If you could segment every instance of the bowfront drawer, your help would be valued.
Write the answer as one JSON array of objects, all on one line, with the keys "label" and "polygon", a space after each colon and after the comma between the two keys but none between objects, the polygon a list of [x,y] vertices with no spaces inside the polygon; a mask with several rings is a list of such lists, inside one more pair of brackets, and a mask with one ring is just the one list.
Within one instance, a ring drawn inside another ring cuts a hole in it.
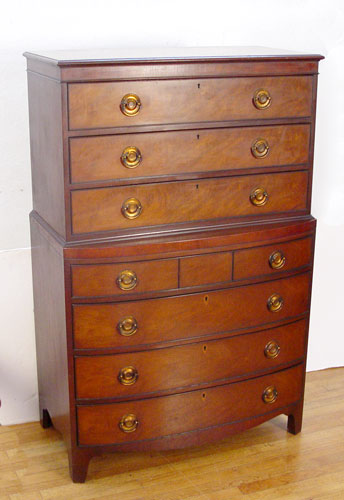
[{"label": "bowfront drawer", "polygon": [[166,435],[171,435],[212,426],[222,425],[250,417],[258,416],[289,405],[299,400],[302,396],[303,374],[303,364],[283,371],[249,380],[212,388],[193,391],[174,395],[135,401],[111,404],[77,407],[78,421],[78,439],[80,445],[95,445],[137,441],[143,439],[152,439]]},{"label": "bowfront drawer", "polygon": [[108,356],[89,356],[77,357],[75,361],[76,379],[76,398],[97,398],[126,397],[138,394],[148,394],[163,390],[175,390],[186,387],[228,379],[232,377],[247,375],[266,370],[272,370],[278,366],[301,359],[304,353],[306,322],[302,320],[279,328],[229,338],[174,347],[133,353]]},{"label": "bowfront drawer", "polygon": [[189,181],[94,189],[72,191],[72,219],[73,233],[78,234],[121,229],[223,218],[266,215],[270,213],[304,211],[307,206],[307,195],[308,173],[303,171],[274,174],[254,175]]},{"label": "bowfront drawer", "polygon": [[178,287],[178,259],[170,259],[166,260],[141,262],[136,262],[120,264],[76,265],[72,266],[72,293],[74,297],[81,297],[119,295],[167,289],[174,289]]},{"label": "bowfront drawer", "polygon": [[240,250],[234,252],[234,279],[239,280],[252,277],[273,274],[282,271],[288,271],[292,269],[300,268],[311,264],[312,254],[312,249],[313,241],[311,237],[288,242],[248,249]]},{"label": "bowfront drawer", "polygon": [[197,172],[208,172],[306,163],[308,160],[310,125],[282,125],[284,126],[256,127],[187,131],[113,135],[75,138],[70,139],[71,178],[73,183],[116,179],[137,178]]},{"label": "bowfront drawer", "polygon": [[82,83],[69,84],[68,91],[69,115],[69,127],[73,130],[149,124],[163,124],[214,121],[292,117],[305,117],[311,115],[312,86],[312,76],[288,76],[286,77],[265,77],[175,80],[116,82]]},{"label": "bowfront drawer", "polygon": [[228,332],[262,325],[266,325],[304,314],[309,309],[309,273],[264,283],[244,286],[203,293],[197,293],[164,298],[105,304],[86,304],[73,306],[74,344],[75,348],[86,348],[126,347],[151,344]]}]

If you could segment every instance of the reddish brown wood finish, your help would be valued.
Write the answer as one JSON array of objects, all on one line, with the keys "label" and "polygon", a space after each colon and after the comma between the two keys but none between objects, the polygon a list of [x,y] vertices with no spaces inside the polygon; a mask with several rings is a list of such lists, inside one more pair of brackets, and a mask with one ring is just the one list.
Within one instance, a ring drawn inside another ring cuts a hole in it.
[{"label": "reddish brown wood finish", "polygon": [[[135,441],[143,439],[152,439],[161,436],[188,432],[210,426],[215,426],[261,415],[279,407],[284,407],[300,399],[302,394],[303,367],[299,365],[288,370],[271,374],[251,380],[208,389],[197,390],[186,393],[138,401],[126,402],[109,405],[78,406],[78,433],[80,445],[96,445]],[[136,431],[131,433],[125,433],[120,430],[118,424],[124,414],[133,414],[137,416],[139,424]],[[262,395],[266,387],[274,385],[278,392],[278,397],[276,402],[272,404],[263,403]]]},{"label": "reddish brown wood finish", "polygon": [[[62,60],[28,54],[30,117],[34,210],[31,216],[37,350],[42,425],[52,424],[62,432],[67,443],[72,481],[84,482],[90,457],[105,451],[155,450],[198,445],[247,429],[281,413],[288,415],[288,429],[292,434],[301,430],[315,224],[309,213],[311,197],[318,55],[288,55],[167,60]],[[121,97],[130,91],[139,94],[143,106],[136,117],[124,117],[119,108]],[[138,146],[143,160],[135,170],[127,170],[120,162],[121,153],[126,146]],[[121,215],[122,202],[134,196],[140,199],[144,210],[138,219],[128,220]],[[121,291],[116,283],[119,272],[129,269],[137,273],[138,283],[132,291]],[[125,366],[135,366],[140,374],[134,386],[122,386],[117,379],[118,371]],[[258,111],[251,101],[256,89],[265,87],[273,97],[269,108]],[[126,413],[136,412],[139,422],[136,432],[125,434],[118,427],[119,419]],[[116,325],[129,314],[137,320],[137,331],[130,337],[121,336]],[[255,159],[250,150],[253,140],[264,137],[271,147],[265,159]],[[266,205],[254,208],[249,199],[252,189],[263,186],[270,196]],[[267,261],[274,249],[283,251],[287,259],[282,269],[272,270]],[[267,359],[263,353],[267,341],[276,340],[282,348],[276,359]],[[281,311],[274,313],[268,310],[267,299],[276,292],[285,300]],[[269,385],[277,385],[277,403],[263,404],[262,391]]]},{"label": "reddish brown wood finish", "polygon": [[[113,230],[200,220],[246,216],[260,216],[271,213],[293,211],[305,211],[308,176],[307,172],[294,172],[292,173],[268,174],[195,181],[190,181],[171,183],[163,183],[158,186],[151,184],[118,188],[108,188],[72,191],[72,222],[74,234]],[[130,220],[123,216],[121,209],[124,202],[130,198],[136,198],[142,205],[142,212],[137,218]],[[269,195],[269,199],[265,205],[257,207],[250,202],[250,195],[253,190],[260,187],[264,188]]]},{"label": "reddish brown wood finish", "polygon": [[[81,297],[113,295],[124,295],[149,291],[168,289],[174,289],[178,287],[178,259],[170,259],[157,261],[128,263],[124,264],[113,264],[78,266],[72,266],[72,292],[74,297]],[[122,271],[130,270],[135,273],[137,277],[137,285],[131,290],[122,290],[117,283],[117,279]]]},{"label": "reddish brown wood finish", "polygon": [[[119,398],[128,399],[135,395],[151,395],[151,393],[169,390],[176,390],[204,384],[216,385],[234,377],[260,374],[265,371],[271,371],[286,364],[294,362],[303,358],[305,343],[306,321],[302,320],[282,327],[234,337],[217,340],[201,342],[182,346],[107,356],[84,356],[76,358],[76,398]],[[139,376],[133,385],[122,385],[118,379],[119,371],[127,366],[134,366]],[[276,358],[270,359],[265,355],[264,350],[270,341],[276,341],[280,347],[280,351]]]},{"label": "reddish brown wood finish", "polygon": [[[76,183],[114,179],[138,178],[203,171],[208,172],[249,168],[298,164],[308,163],[310,125],[287,125],[285,126],[236,128],[228,129],[211,129],[176,132],[161,132],[141,134],[131,134],[75,138],[70,139],[71,176],[72,183]],[[129,146],[136,146],[142,155],[141,163],[136,168],[126,168],[121,161],[122,152]],[[252,144],[259,138],[265,138],[269,145],[269,154],[263,158],[254,157],[251,150]]]},{"label": "reddish brown wood finish", "polygon": [[[278,77],[246,78],[183,80],[168,80],[156,82],[145,81],[139,82],[118,82],[69,84],[69,126],[71,130],[143,124],[156,124],[186,122],[219,121],[231,119],[245,119],[280,118],[292,116],[306,117],[311,115],[311,91],[312,81],[311,77],[303,76]],[[123,97],[130,93],[136,94],[141,100],[142,108],[137,115],[128,117],[121,113],[120,104]],[[272,97],[272,104],[267,109],[259,110],[254,106],[252,101],[255,91],[261,88],[268,90]]]},{"label": "reddish brown wood finish", "polygon": [[[308,311],[308,299],[309,273],[265,283],[209,292],[188,294],[188,295],[109,304],[96,304],[74,305],[73,310],[75,348],[89,348],[131,346],[181,339],[203,337],[214,333],[219,334],[249,327],[269,324],[302,315]],[[124,337],[117,332],[116,325],[126,316],[134,316],[139,326],[134,336]],[[275,293],[280,294],[285,303],[279,312],[270,312],[267,307],[268,298]]]},{"label": "reddish brown wood finish", "polygon": [[181,288],[214,283],[218,283],[230,281],[232,278],[232,253],[226,252],[209,254],[183,258],[179,262],[179,285]]},{"label": "reddish brown wood finish", "polygon": [[[312,249],[313,245],[312,238],[308,238],[300,239],[285,243],[279,244],[269,245],[247,250],[239,250],[234,253],[234,261],[233,276],[234,280],[239,280],[256,276],[268,275],[272,275],[282,271],[286,271],[293,269],[301,268],[310,264],[312,257]],[[274,269],[271,265],[269,260],[272,254],[277,251],[281,252],[284,255],[285,263],[281,269]]]}]

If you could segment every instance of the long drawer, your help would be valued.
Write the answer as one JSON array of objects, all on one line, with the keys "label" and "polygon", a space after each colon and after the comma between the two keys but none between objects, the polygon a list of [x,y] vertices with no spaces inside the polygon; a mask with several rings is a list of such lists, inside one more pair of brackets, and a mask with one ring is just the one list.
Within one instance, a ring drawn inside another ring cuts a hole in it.
[{"label": "long drawer", "polygon": [[209,129],[193,131],[178,131],[131,134],[107,135],[91,137],[70,138],[70,151],[71,179],[73,183],[119,179],[130,179],[197,172],[206,172],[298,164],[302,164],[308,161],[310,125],[293,125],[253,127],[225,129]]},{"label": "long drawer", "polygon": [[69,129],[85,129],[148,124],[166,124],[192,122],[292,117],[305,117],[311,115],[312,81],[311,76],[290,76],[286,77],[266,77],[234,78],[146,81],[86,83],[77,83],[69,84],[68,91],[69,115]]},{"label": "long drawer", "polygon": [[113,187],[72,191],[71,195],[72,199],[72,221],[73,233],[77,234],[156,225],[224,218],[265,215],[271,213],[306,211],[307,201],[308,171],[231,177],[193,181],[172,182],[123,187]]},{"label": "long drawer", "polygon": [[309,306],[309,292],[310,276],[308,272],[293,277],[257,284],[201,293],[145,300],[104,304],[77,304],[73,305],[74,344],[75,348],[84,349],[91,348],[124,347],[151,344],[181,339],[202,337],[208,335],[262,325],[267,325],[288,318],[296,317],[306,312]]},{"label": "long drawer", "polygon": [[229,378],[251,374],[258,372],[272,370],[278,366],[301,359],[304,355],[306,322],[304,319],[278,328],[233,337],[173,347],[131,353],[102,356],[78,356],[75,360],[76,382],[76,398],[94,398],[129,397],[138,394],[150,394],[158,391],[171,390],[224,380]]},{"label": "long drawer", "polygon": [[242,382],[168,396],[158,397],[145,400],[88,406],[78,406],[77,410],[78,420],[78,439],[80,445],[95,445],[137,441],[143,439],[152,439],[163,436],[187,432],[207,427],[221,425],[239,420],[264,414],[276,409],[284,407],[298,401],[302,397],[303,375],[303,365]]}]

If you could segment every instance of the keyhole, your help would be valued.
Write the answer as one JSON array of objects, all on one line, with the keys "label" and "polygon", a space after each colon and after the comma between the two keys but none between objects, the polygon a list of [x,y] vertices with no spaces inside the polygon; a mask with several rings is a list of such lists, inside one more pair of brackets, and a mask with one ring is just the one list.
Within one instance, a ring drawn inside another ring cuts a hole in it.
[{"label": "keyhole", "polygon": [[200,89],[200,83],[198,83],[198,89]]},{"label": "keyhole", "polygon": [[206,398],[206,394],[204,392],[202,395],[203,400],[204,399]]},{"label": "keyhole", "polygon": [[204,299],[204,300],[207,304],[208,300],[208,296],[205,296]]},{"label": "keyhole", "polygon": [[197,134],[197,140],[199,140],[200,136],[201,135]]},{"label": "keyhole", "polygon": [[207,348],[207,347],[205,344],[203,347],[203,351],[206,352]]},{"label": "keyhole", "polygon": [[197,183],[196,188],[197,189],[199,189],[199,185]]}]

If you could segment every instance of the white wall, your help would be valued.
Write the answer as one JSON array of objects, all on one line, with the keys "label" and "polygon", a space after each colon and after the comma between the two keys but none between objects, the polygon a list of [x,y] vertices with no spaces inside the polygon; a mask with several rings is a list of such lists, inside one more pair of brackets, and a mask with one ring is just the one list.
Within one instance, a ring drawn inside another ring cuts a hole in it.
[{"label": "white wall", "polygon": [[308,369],[312,370],[344,364],[344,333],[342,323],[344,268],[344,132],[343,128],[344,48],[344,2],[340,0],[291,0],[287,2],[275,0],[248,0],[239,2],[235,0],[175,0],[171,2],[159,0],[93,0],[55,1],[37,0],[27,1],[13,0],[3,4],[0,19],[0,98],[1,102],[0,125],[1,174],[0,191],[0,286],[1,314],[0,391],[2,402],[0,423],[7,424],[38,419],[29,232],[28,215],[31,209],[31,192],[25,59],[21,56],[24,50],[37,50],[131,46],[261,45],[323,54],[327,57],[320,65],[319,98],[316,142],[313,213],[318,219],[318,230]]}]

